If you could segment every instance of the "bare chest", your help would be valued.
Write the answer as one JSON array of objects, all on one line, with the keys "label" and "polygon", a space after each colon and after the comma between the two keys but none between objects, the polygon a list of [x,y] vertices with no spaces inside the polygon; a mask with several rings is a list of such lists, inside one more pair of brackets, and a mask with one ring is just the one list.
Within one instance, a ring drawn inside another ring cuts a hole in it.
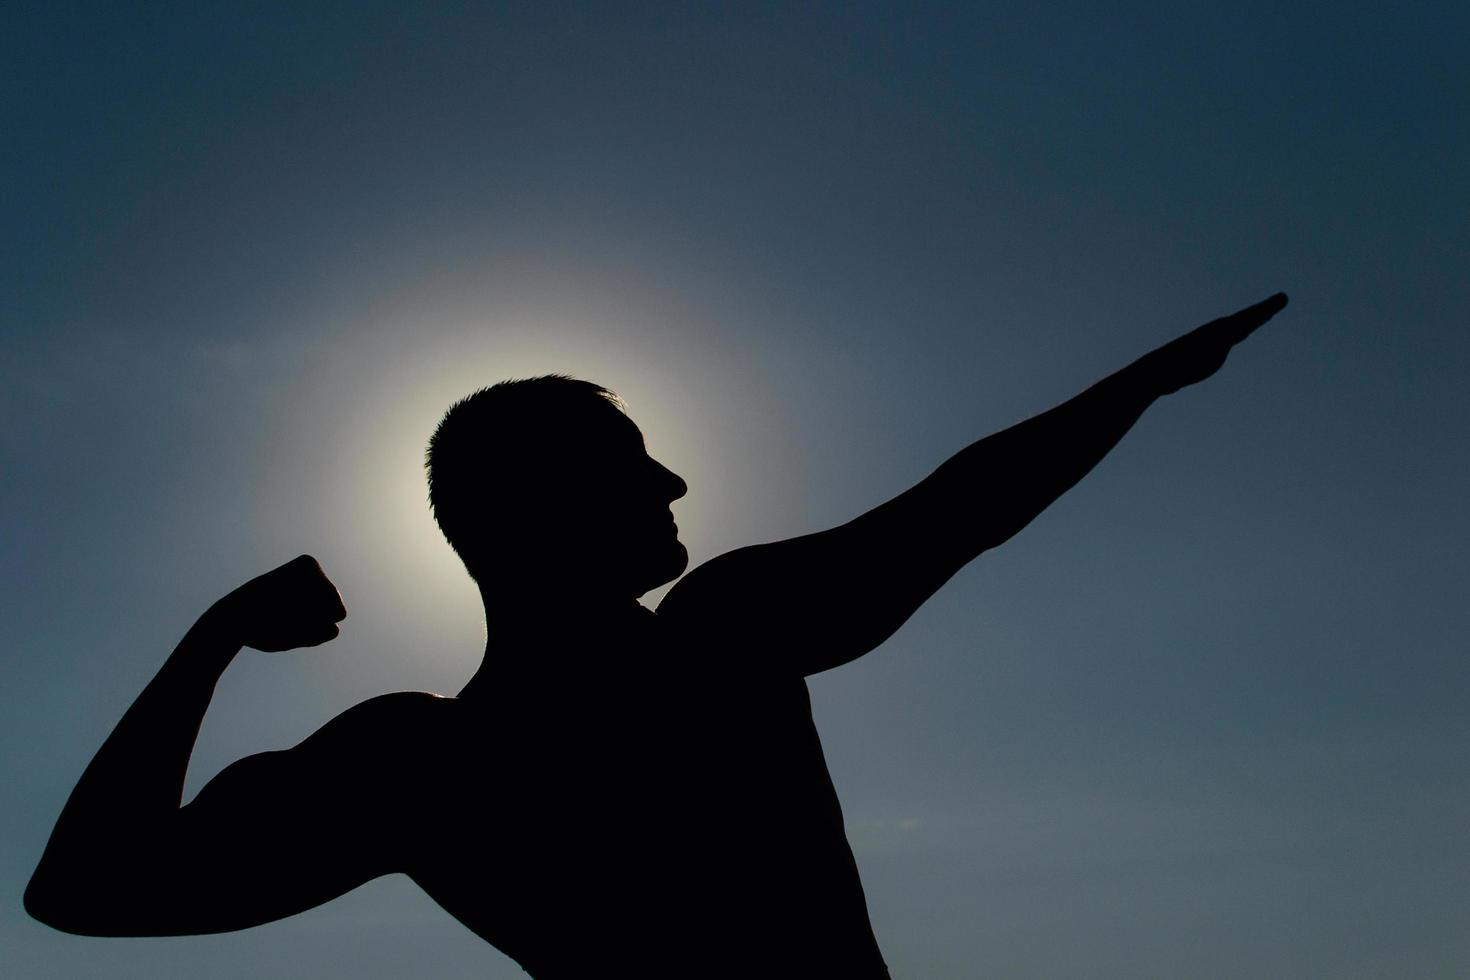
[{"label": "bare chest", "polygon": [[521,705],[463,739],[476,750],[462,753],[435,792],[434,805],[418,838],[426,843],[413,878],[445,909],[538,977],[568,975],[630,957],[647,966],[655,949],[676,976],[684,957],[737,942],[755,949],[749,936],[775,934],[813,900],[832,906],[829,893],[855,895],[856,928],[867,930],[866,911],[803,686],[770,692],[677,701],[635,694],[572,706],[574,714],[552,717]]}]

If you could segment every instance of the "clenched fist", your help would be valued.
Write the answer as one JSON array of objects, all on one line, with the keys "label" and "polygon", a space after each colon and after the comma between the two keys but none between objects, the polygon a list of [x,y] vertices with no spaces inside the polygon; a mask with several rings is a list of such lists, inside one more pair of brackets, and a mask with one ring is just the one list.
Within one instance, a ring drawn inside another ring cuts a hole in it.
[{"label": "clenched fist", "polygon": [[245,583],[220,600],[211,611],[220,626],[242,645],[269,653],[321,644],[335,638],[339,632],[337,624],[347,616],[340,594],[313,557],[303,555]]}]

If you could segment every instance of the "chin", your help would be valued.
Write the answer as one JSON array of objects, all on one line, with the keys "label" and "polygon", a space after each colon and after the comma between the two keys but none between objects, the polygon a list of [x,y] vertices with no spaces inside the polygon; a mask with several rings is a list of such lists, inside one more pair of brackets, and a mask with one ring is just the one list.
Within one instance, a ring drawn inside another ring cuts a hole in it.
[{"label": "chin", "polygon": [[639,596],[677,579],[687,568],[689,560],[687,549],[682,543],[675,541],[663,554],[659,555],[656,561],[650,563],[646,574],[640,577],[640,585]]}]

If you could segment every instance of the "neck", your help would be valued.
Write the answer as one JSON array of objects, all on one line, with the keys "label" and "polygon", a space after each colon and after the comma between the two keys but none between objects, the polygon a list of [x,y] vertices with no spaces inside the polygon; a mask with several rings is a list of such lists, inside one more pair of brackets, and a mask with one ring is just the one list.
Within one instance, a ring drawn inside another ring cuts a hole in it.
[{"label": "neck", "polygon": [[615,669],[629,648],[628,637],[654,614],[634,599],[560,593],[553,598],[509,595],[501,590],[492,595],[482,588],[486,614],[487,634],[486,651],[479,669],[459,695],[461,699],[477,697],[482,691],[507,678],[552,677],[582,674],[595,669]]}]

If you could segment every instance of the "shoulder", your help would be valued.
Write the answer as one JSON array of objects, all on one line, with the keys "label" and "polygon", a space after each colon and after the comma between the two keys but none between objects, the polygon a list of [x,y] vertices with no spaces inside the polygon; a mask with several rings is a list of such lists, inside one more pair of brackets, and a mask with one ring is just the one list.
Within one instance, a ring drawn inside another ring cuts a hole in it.
[{"label": "shoulder", "polygon": [[453,699],[425,692],[396,692],[371,698],[344,711],[328,722],[290,751],[300,758],[332,762],[380,765],[392,768],[409,767],[425,762],[443,740],[444,731],[454,718],[457,702]]},{"label": "shoulder", "polygon": [[792,650],[799,642],[790,605],[821,583],[815,579],[798,585],[782,579],[784,564],[781,549],[799,547],[798,540],[754,545],[727,552],[695,568],[673,586],[656,609],[664,644],[684,659],[685,668],[695,665],[726,675],[765,678],[798,673]]},{"label": "shoulder", "polygon": [[758,561],[762,546],[756,545],[725,553],[699,565],[684,576],[668,591],[656,608],[657,618],[664,635],[684,642],[695,641],[704,649],[726,646],[748,621],[753,604],[744,587],[749,578],[748,565]]},{"label": "shoulder", "polygon": [[351,707],[337,716],[321,730],[335,729],[354,730],[396,723],[428,722],[446,717],[456,703],[455,699],[427,692],[403,691],[376,696]]}]

